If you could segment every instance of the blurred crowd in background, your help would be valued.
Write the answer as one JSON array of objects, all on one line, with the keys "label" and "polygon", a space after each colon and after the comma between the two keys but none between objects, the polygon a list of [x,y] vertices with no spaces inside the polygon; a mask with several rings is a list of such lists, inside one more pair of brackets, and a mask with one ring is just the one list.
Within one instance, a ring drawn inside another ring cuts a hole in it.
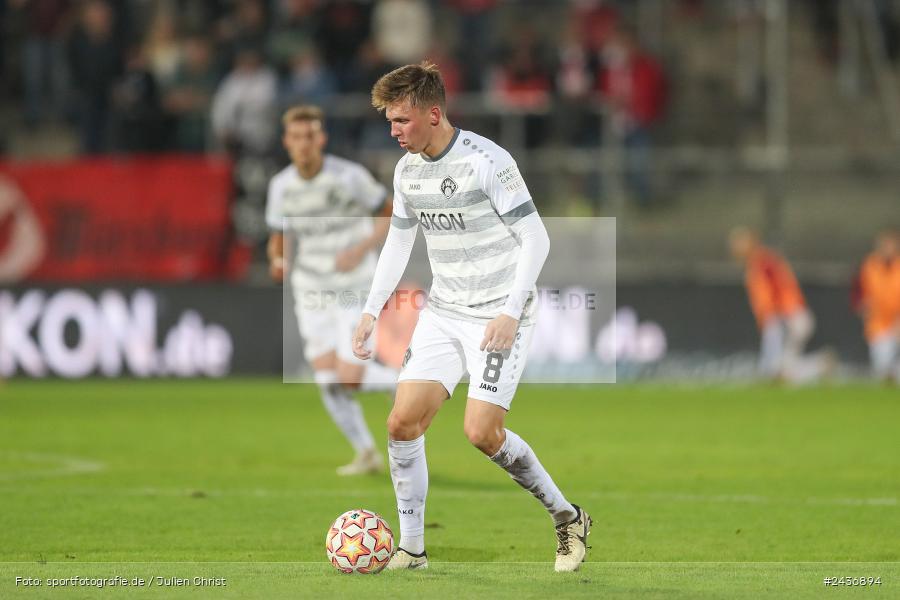
[{"label": "blurred crowd in background", "polygon": [[[367,94],[377,77],[395,67],[427,58],[441,67],[449,94],[486,93],[497,107],[546,115],[552,98],[566,103],[565,111],[604,99],[621,109],[621,126],[632,129],[635,145],[664,114],[666,83],[661,63],[642,49],[614,2],[584,0],[522,4],[492,0],[104,0],[5,0],[3,9],[5,89],[21,102],[25,122],[30,129],[60,118],[77,127],[81,153],[172,151],[199,152],[222,148],[264,153],[276,147],[278,113],[297,101],[327,105],[338,94]],[[564,134],[573,143],[595,143],[598,127],[584,124],[588,111],[580,110]],[[526,143],[539,146],[551,135],[546,117],[529,123]],[[366,142],[386,138],[352,126]],[[534,4],[544,4],[550,22],[542,22]],[[697,10],[701,2],[683,1],[685,11]],[[624,70],[634,70],[634,79],[624,82]]]},{"label": "blurred crowd in background", "polygon": [[[33,128],[50,119],[64,119],[78,128],[81,153],[168,151],[196,152],[237,145],[255,151],[272,150],[278,111],[298,101],[326,104],[337,94],[367,93],[376,78],[393,67],[427,58],[441,66],[450,94],[479,93],[488,95],[499,108],[545,114],[552,101],[569,119],[560,134],[567,143],[595,144],[598,128],[585,121],[584,103],[607,102],[637,145],[666,113],[666,80],[663,63],[642,47],[629,23],[636,3],[610,0],[531,1],[467,0],[59,0],[1,0],[3,39],[0,62],[4,93],[22,104],[24,123]],[[839,0],[805,0],[824,61],[839,60]],[[898,58],[900,30],[893,0],[875,1],[889,56]],[[539,145],[552,135],[546,120],[538,119],[528,128],[528,145]],[[702,0],[675,0],[682,18],[698,18],[709,3]],[[733,0],[737,14],[749,19],[764,6],[758,0]]]}]

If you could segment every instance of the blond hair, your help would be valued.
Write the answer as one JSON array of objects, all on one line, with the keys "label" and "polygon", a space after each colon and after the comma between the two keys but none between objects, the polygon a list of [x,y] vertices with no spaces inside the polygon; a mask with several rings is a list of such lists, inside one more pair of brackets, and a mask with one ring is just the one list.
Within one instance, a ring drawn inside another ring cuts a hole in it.
[{"label": "blond hair", "polygon": [[372,105],[379,111],[384,111],[389,105],[408,100],[412,106],[428,108],[435,105],[444,109],[446,105],[445,90],[443,79],[436,65],[428,61],[424,61],[416,65],[407,65],[396,69],[381,77],[372,88]]},{"label": "blond hair", "polygon": [[320,107],[312,105],[296,105],[286,110],[282,117],[282,123],[285,128],[289,125],[294,122],[313,121],[317,121],[324,126],[324,112]]}]

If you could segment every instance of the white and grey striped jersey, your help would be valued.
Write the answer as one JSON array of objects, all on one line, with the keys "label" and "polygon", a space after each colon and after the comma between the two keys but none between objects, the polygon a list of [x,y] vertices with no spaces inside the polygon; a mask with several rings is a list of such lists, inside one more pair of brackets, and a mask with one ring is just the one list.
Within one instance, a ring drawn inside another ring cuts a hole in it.
[{"label": "white and grey striped jersey", "polygon": [[372,234],[374,225],[373,214],[379,210],[387,198],[386,188],[381,184],[360,164],[331,155],[325,155],[321,171],[309,180],[303,179],[293,165],[288,166],[273,177],[269,185],[266,212],[266,220],[270,229],[295,235],[299,243],[292,261],[291,282],[296,289],[313,290],[339,290],[364,289],[371,281],[376,261],[375,252],[370,252],[353,271],[345,272],[335,271],[335,258],[339,252],[358,243]]},{"label": "white and grey striped jersey", "polygon": [[[493,319],[501,313],[514,281],[521,245],[511,227],[515,222],[537,210],[514,160],[508,152],[490,140],[474,133],[457,129],[448,147],[440,156],[430,159],[423,154],[408,154],[399,161],[394,174],[394,197],[392,225],[401,228],[420,226],[424,234],[433,277],[429,298],[429,308],[452,317],[481,321]],[[529,321],[533,311],[534,289],[520,318],[523,323]]]}]

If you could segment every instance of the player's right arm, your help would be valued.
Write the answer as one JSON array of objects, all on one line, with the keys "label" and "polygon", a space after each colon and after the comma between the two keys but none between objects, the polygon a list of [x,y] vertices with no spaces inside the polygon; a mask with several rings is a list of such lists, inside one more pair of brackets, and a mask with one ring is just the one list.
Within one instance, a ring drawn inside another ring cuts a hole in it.
[{"label": "player's right arm", "polygon": [[267,253],[269,261],[269,271],[273,280],[277,282],[282,282],[284,278],[285,264],[284,256],[285,238],[283,232],[271,232],[267,246]]},{"label": "player's right arm", "polygon": [[285,248],[286,244],[284,232],[284,223],[280,190],[277,182],[277,178],[273,178],[269,183],[266,207],[266,221],[270,231],[270,235],[267,246],[267,255],[269,262],[269,272],[274,281],[282,282],[284,278],[286,265],[285,258]]},{"label": "player's right arm", "polygon": [[391,222],[383,248],[379,257],[369,295],[358,326],[355,332],[352,347],[354,354],[361,359],[371,358],[372,351],[365,346],[374,328],[374,324],[384,305],[396,288],[407,266],[415,240],[418,228],[418,220],[408,212],[406,201],[399,186],[399,175],[400,164],[394,178],[394,197]]}]

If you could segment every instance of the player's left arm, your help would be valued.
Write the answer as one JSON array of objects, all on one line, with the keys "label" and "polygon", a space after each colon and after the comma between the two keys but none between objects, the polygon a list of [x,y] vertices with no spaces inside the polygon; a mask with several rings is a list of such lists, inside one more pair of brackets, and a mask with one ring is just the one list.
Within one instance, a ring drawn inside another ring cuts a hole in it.
[{"label": "player's left arm", "polygon": [[536,284],[537,279],[549,253],[549,236],[514,160],[499,147],[493,167],[483,168],[482,184],[500,218],[516,237],[521,247],[513,282],[506,301],[500,315],[488,323],[480,348],[489,352],[511,350],[524,307]]}]

